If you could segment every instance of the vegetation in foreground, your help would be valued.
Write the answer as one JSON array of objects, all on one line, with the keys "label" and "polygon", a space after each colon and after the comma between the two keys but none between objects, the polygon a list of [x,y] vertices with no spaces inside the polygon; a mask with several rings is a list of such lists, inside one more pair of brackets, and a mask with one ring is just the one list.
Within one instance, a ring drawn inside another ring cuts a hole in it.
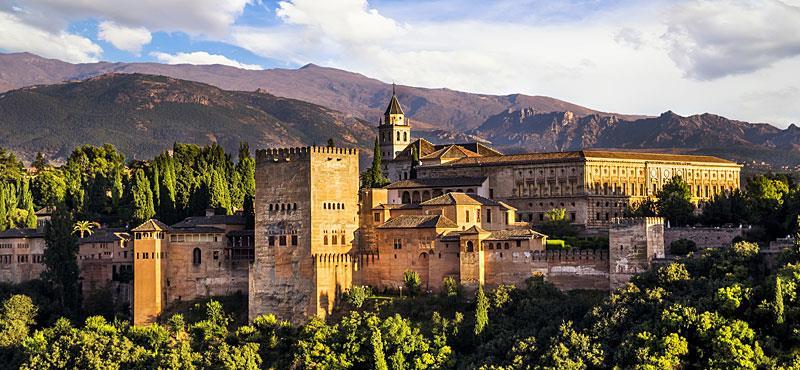
[{"label": "vegetation in foreground", "polygon": [[784,254],[776,270],[766,270],[756,244],[741,241],[724,250],[706,250],[640,275],[627,286],[610,294],[587,291],[562,292],[538,277],[531,277],[524,286],[501,286],[489,291],[466,292],[452,279],[445,282],[446,289],[439,295],[421,295],[410,273],[406,280],[406,297],[375,297],[367,287],[355,287],[345,294],[343,304],[329,322],[314,318],[302,327],[279,321],[272,315],[261,316],[249,325],[236,325],[217,300],[198,307],[202,313],[190,320],[179,313],[154,326],[136,327],[110,317],[92,316],[79,323],[61,317],[52,322],[41,321],[40,314],[48,308],[21,294],[7,295],[0,311],[0,355],[5,368],[40,369],[52,368],[75,369],[256,369],[260,368],[379,369],[432,369],[465,368],[504,369],[702,368],[706,369],[757,368],[787,369],[800,367],[800,301],[796,292],[800,283],[800,245]]}]

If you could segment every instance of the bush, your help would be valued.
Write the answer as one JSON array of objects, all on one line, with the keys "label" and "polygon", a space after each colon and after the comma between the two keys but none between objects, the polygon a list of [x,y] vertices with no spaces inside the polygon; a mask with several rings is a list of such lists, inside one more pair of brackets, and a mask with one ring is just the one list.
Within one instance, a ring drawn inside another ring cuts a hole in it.
[{"label": "bush", "polygon": [[448,276],[443,279],[442,286],[442,295],[449,297],[457,297],[461,295],[461,287],[459,282],[452,276]]},{"label": "bush", "polygon": [[549,250],[564,250],[568,249],[566,244],[564,240],[550,239],[549,238],[546,242],[546,249]]},{"label": "bush", "polygon": [[353,286],[345,292],[343,297],[346,302],[353,307],[360,308],[366,300],[372,296],[372,289],[368,286]]},{"label": "bush", "polygon": [[669,246],[669,254],[683,256],[687,255],[691,252],[697,251],[697,247],[695,242],[691,240],[685,239],[680,239],[672,242]]},{"label": "bush", "polygon": [[404,285],[407,290],[409,295],[414,295],[418,294],[421,286],[421,281],[420,277],[417,272],[411,270],[407,270],[404,272],[403,279]]}]

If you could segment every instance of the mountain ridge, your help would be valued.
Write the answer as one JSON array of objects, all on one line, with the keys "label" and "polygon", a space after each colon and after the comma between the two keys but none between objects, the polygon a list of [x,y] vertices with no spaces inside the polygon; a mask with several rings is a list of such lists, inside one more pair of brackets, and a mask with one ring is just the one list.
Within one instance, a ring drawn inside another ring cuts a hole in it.
[{"label": "mountain ridge", "polygon": [[[247,70],[221,65],[194,65],[186,64],[174,65],[154,63],[118,63],[102,62],[82,64],[73,64],[54,59],[46,59],[30,53],[0,54],[0,92],[37,84],[50,84],[83,79],[107,73],[140,73],[166,76],[205,83],[225,90],[240,91],[254,91],[261,89],[274,95],[307,101],[377,123],[391,94],[391,84],[357,73],[309,63],[299,69],[285,69]],[[632,118],[640,118],[644,116],[602,112],[550,97],[519,94],[497,95],[468,93],[444,88],[422,88],[407,86],[399,86],[397,92],[406,109],[406,114],[415,121],[420,128],[462,131],[476,128],[490,116],[509,108],[519,109],[531,106],[543,111],[558,111],[569,110],[579,115],[593,114],[610,115]]]}]

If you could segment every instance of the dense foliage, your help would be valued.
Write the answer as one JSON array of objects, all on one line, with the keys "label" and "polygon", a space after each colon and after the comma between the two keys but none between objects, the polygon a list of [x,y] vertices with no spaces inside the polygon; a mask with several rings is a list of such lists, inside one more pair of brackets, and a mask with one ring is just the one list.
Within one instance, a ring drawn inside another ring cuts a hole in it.
[{"label": "dense foliage", "polygon": [[59,167],[52,166],[40,155],[34,164],[35,172],[28,174],[13,154],[0,150],[0,231],[10,227],[37,227],[35,209],[62,205],[77,219],[98,221],[103,224],[115,226],[134,226],[154,216],[167,223],[176,222],[188,216],[203,214],[206,209],[214,209],[217,213],[230,214],[237,210],[252,211],[252,203],[255,193],[255,162],[246,143],[242,142],[236,162],[216,143],[205,147],[174,143],[171,153],[165,152],[148,161],[131,161],[126,163],[123,155],[112,145],[97,147],[85,145],[74,150],[65,164]]}]

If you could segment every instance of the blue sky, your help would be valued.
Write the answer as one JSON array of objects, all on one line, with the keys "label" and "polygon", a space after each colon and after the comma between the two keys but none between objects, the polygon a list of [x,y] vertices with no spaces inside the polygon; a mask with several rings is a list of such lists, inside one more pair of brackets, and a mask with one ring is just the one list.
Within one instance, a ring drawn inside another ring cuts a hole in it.
[{"label": "blue sky", "polygon": [[732,118],[785,126],[800,120],[800,0],[650,0],[493,1],[457,0],[407,1],[391,0],[293,0],[279,1],[241,0],[138,0],[130,3],[113,0],[0,0],[0,50],[7,52],[26,51],[71,62],[111,61],[210,64],[225,64],[247,69],[294,68],[310,63],[334,67],[401,84],[495,94],[521,93],[550,96],[604,111],[649,114],[671,110],[684,115],[712,112]]}]

